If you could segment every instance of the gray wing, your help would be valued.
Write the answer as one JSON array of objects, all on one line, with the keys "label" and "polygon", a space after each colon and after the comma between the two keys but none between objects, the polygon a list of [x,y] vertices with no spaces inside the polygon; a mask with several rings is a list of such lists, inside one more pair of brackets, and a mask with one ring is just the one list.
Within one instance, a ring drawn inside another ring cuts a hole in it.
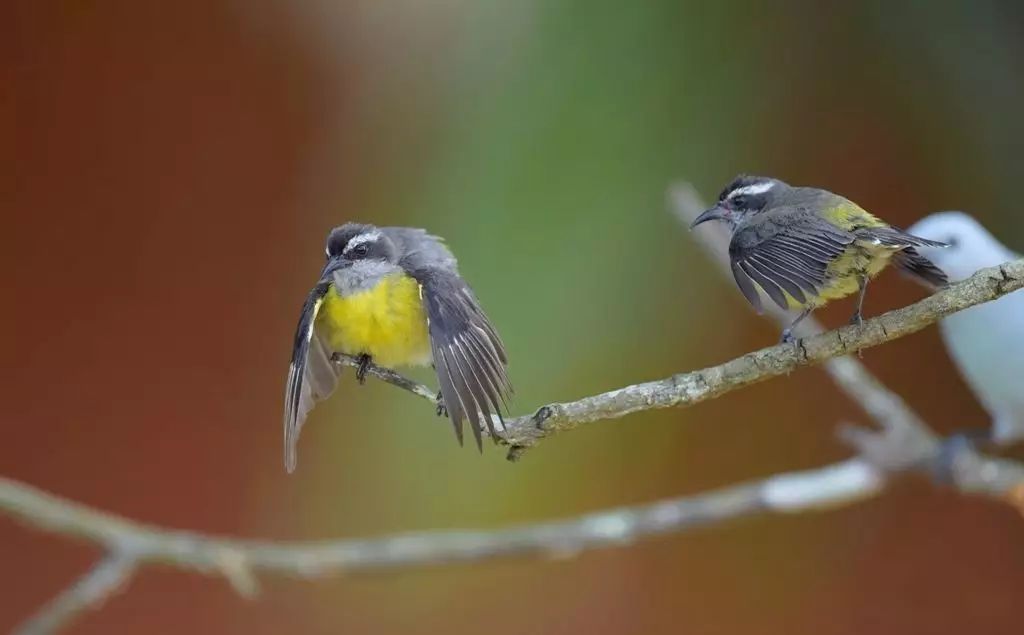
[{"label": "gray wing", "polygon": [[507,410],[506,400],[512,395],[512,388],[506,373],[507,357],[502,341],[481,308],[471,289],[453,268],[425,267],[409,272],[421,284],[427,313],[434,364],[443,398],[460,444],[463,440],[463,420],[468,420],[478,448],[482,448],[482,427],[486,425],[493,439],[498,438],[492,419],[493,414],[503,422],[502,409]]},{"label": "gray wing", "polygon": [[779,208],[754,217],[736,230],[731,240],[729,249],[732,271],[737,284],[744,295],[760,314],[763,308],[755,286],[755,282],[780,308],[789,309],[787,293],[800,303],[806,303],[807,295],[816,296],[824,284],[828,267],[855,239],[854,235],[836,227],[824,219],[807,210],[790,208]]},{"label": "gray wing", "polygon": [[284,420],[284,460],[286,469],[289,473],[293,472],[297,464],[297,454],[296,447],[301,429],[309,412],[317,402],[323,400],[332,393],[336,386],[341,367],[331,361],[331,352],[315,327],[315,319],[328,287],[322,282],[311,291],[304,304],[296,330],[291,362],[286,386]]}]

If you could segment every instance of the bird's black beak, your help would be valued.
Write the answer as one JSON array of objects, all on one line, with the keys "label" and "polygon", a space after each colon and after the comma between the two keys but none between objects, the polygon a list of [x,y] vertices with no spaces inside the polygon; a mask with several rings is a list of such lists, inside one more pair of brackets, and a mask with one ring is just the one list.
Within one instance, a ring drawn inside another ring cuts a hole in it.
[{"label": "bird's black beak", "polygon": [[694,220],[690,226],[690,230],[701,224],[712,220],[723,221],[728,221],[731,213],[730,210],[720,205],[715,205],[715,206],[703,212]]},{"label": "bird's black beak", "polygon": [[337,256],[328,259],[321,273],[321,277],[320,278],[322,282],[328,282],[332,280],[334,273],[348,267],[353,263],[352,262]]}]

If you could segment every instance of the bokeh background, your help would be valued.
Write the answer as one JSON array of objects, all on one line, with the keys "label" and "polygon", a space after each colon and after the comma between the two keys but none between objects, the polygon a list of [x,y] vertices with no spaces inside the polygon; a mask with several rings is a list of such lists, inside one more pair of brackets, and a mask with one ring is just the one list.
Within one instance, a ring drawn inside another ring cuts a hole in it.
[{"label": "bokeh background", "polygon": [[[144,522],[240,536],[284,539],[357,537],[428,528],[493,527],[651,501],[845,457],[834,426],[865,418],[818,370],[805,370],[688,410],[640,414],[557,437],[514,465],[497,448],[458,448],[446,423],[413,397],[381,384],[346,382],[304,429],[298,473],[287,478],[280,463],[283,378],[299,307],[322,262],[322,241],[329,227],[351,220],[422,226],[446,237],[511,351],[516,411],[720,362],[776,340],[776,327],[757,318],[666,211],[665,190],[676,179],[690,179],[710,197],[737,172],[765,173],[837,190],[898,225],[948,207],[972,211],[1010,245],[1024,250],[1019,191],[1024,160],[1024,5],[1004,2],[925,3],[485,1],[214,0],[172,3],[144,2],[12,2],[0,9],[0,204],[4,220],[0,473]],[[560,561],[505,561],[305,582],[267,577],[256,601],[242,600],[221,580],[150,567],[101,610],[74,624],[75,633],[815,633],[1020,633],[1024,600],[1024,520],[1007,506],[956,497],[912,478],[879,500],[830,513],[749,520]],[[985,424],[985,417],[955,374],[933,329],[866,353],[865,362],[943,432]],[[95,562],[97,551],[0,520],[0,631],[5,632]],[[890,273],[868,296],[871,314],[910,302],[922,291]],[[846,303],[823,313],[830,325],[846,321]]]}]

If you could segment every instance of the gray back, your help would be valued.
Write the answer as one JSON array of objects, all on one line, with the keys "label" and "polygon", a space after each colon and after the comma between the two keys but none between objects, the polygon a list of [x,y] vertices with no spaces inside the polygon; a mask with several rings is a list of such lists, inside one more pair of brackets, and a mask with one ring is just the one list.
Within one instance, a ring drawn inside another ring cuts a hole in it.
[{"label": "gray back", "polygon": [[384,227],[379,229],[394,243],[398,253],[398,264],[407,271],[413,271],[426,268],[439,268],[453,271],[457,269],[457,261],[440,237],[429,234],[425,229],[398,227]]}]

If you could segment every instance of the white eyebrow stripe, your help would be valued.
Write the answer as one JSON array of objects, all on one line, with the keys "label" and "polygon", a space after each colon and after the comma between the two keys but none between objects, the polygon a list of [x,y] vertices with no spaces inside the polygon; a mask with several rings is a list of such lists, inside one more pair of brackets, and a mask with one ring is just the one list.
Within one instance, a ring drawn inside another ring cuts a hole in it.
[{"label": "white eyebrow stripe", "polygon": [[347,244],[342,253],[347,253],[354,247],[360,244],[377,241],[381,236],[381,231],[370,231],[353,237]]},{"label": "white eyebrow stripe", "polygon": [[774,188],[776,184],[772,181],[760,182],[737,189],[730,193],[729,198],[732,198],[738,195],[753,195],[762,194]]}]

